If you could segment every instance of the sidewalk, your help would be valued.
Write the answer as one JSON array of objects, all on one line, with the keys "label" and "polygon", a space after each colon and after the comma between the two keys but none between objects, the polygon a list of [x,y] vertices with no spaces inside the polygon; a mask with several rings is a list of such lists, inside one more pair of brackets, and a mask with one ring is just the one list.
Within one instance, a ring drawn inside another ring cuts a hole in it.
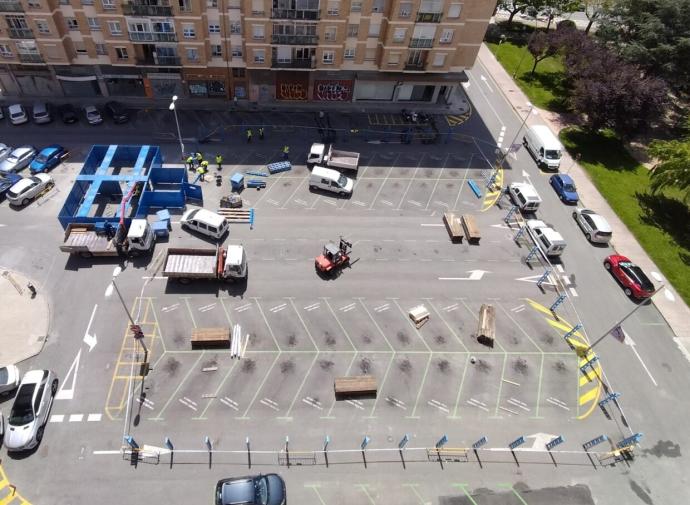
[{"label": "sidewalk", "polygon": [[[569,172],[575,181],[582,203],[589,208],[593,208],[609,222],[613,230],[612,246],[616,250],[630,257],[648,273],[660,271],[624,224],[610,207],[604,198],[597,190],[584,169],[574,161],[564,149],[561,166],[572,167]],[[664,291],[654,297],[653,301],[657,308],[676,335],[677,342],[686,356],[690,359],[690,309],[669,284]],[[494,56],[485,44],[482,44],[478,57],[479,61],[486,68],[496,84],[518,115],[523,117],[527,110],[528,97],[524,94]],[[565,126],[558,115],[549,111],[539,110],[539,115],[530,117],[527,124],[546,123],[556,135]]]},{"label": "sidewalk", "polygon": [[8,364],[17,364],[41,352],[48,336],[50,316],[50,311],[47,299],[42,293],[41,286],[34,284],[38,292],[34,298],[27,286],[32,281],[20,273],[0,268],[0,305],[3,309],[0,313],[0,366],[4,366]]}]

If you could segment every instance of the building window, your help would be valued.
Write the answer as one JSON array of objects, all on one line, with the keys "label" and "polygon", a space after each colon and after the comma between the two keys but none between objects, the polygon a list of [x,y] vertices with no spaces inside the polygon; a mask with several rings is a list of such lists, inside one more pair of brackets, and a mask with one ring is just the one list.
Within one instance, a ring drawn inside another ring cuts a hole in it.
[{"label": "building window", "polygon": [[37,28],[38,32],[42,34],[48,34],[50,33],[49,26],[45,20],[37,20],[35,21]]},{"label": "building window", "polygon": [[385,0],[374,0],[373,3],[372,8],[372,12],[375,13],[381,13],[384,11],[385,5]]},{"label": "building window", "polygon": [[106,44],[101,43],[97,43],[95,44],[96,50],[96,54],[99,55],[107,55],[108,53]]},{"label": "building window", "polygon": [[357,37],[358,35],[358,29],[359,25],[357,24],[352,24],[348,25],[348,31],[347,36],[350,37]]},{"label": "building window", "polygon": [[394,34],[393,37],[393,41],[399,43],[404,41],[406,36],[407,29],[405,28],[395,28]]},{"label": "building window", "polygon": [[412,7],[412,3],[408,2],[403,2],[405,3],[400,3],[399,10],[399,17],[403,18],[407,18],[411,16]]},{"label": "building window", "polygon": [[441,67],[444,66],[446,57],[447,55],[444,53],[438,53],[434,55],[433,64],[433,66],[437,67]]},{"label": "building window", "polygon": [[243,53],[242,46],[233,46],[231,50],[232,57],[242,57],[243,55]]},{"label": "building window", "polygon": [[182,26],[183,34],[184,38],[193,39],[196,37],[195,30],[195,28],[193,24],[183,24]]},{"label": "building window", "polygon": [[69,30],[77,30],[79,29],[77,20],[75,18],[67,17],[69,18],[65,18],[67,26]]},{"label": "building window", "polygon": [[375,61],[376,59],[377,48],[367,48],[365,52],[365,55],[364,60],[367,61]]},{"label": "building window", "polygon": [[121,26],[119,21],[108,21],[108,27],[111,34],[111,35],[116,36],[122,35],[122,31]]},{"label": "building window", "polygon": [[325,42],[326,41],[334,41],[336,40],[337,32],[337,28],[335,27],[326,27],[324,33]]},{"label": "building window", "polygon": [[252,0],[252,14],[255,15],[264,15],[265,12],[264,7],[264,1],[262,0]]},{"label": "building window", "polygon": [[263,64],[265,60],[265,50],[263,49],[254,49],[253,52],[254,60],[253,58],[254,63],[256,63]]},{"label": "building window", "polygon": [[221,45],[217,45],[213,44],[215,45],[211,45],[211,52],[212,56],[217,57],[222,56],[222,47]]},{"label": "building window", "polygon": [[31,8],[41,8],[41,5],[40,0],[29,0],[28,2],[28,6]]},{"label": "building window", "polygon": [[400,61],[400,53],[390,53],[388,57],[388,61],[387,64],[391,66],[395,66],[399,65]]},{"label": "building window", "polygon": [[101,29],[99,22],[97,18],[87,18],[89,28],[93,31],[100,31]]},{"label": "building window", "polygon": [[252,25],[252,38],[256,40],[260,40],[264,39],[265,34],[264,29],[264,25]]},{"label": "building window", "polygon": [[207,7],[212,8],[217,8],[218,6],[218,4],[217,0],[207,0]]},{"label": "building window", "polygon": [[446,43],[446,44],[451,42],[453,38],[454,30],[452,29],[443,29],[440,37],[439,40],[440,43]]},{"label": "building window", "polygon": [[368,37],[378,37],[380,33],[381,24],[372,24],[374,23],[370,24],[369,29]]},{"label": "building window", "polygon": [[240,67],[233,67],[232,72],[233,77],[238,78],[244,78],[245,76],[245,69]]},{"label": "building window", "polygon": [[75,43],[75,50],[77,54],[81,55],[88,54],[88,53],[83,43]]},{"label": "building window", "polygon": [[328,50],[323,52],[323,60],[322,60],[324,64],[333,64],[335,55],[334,51],[333,51]]},{"label": "building window", "polygon": [[448,18],[459,18],[461,13],[462,5],[463,4],[455,3],[449,6],[448,14]]},{"label": "building window", "polygon": [[192,10],[191,0],[178,0],[178,4],[181,12],[191,12]]},{"label": "building window", "polygon": [[220,33],[220,25],[216,24],[209,24],[209,25],[208,29],[209,33]]},{"label": "building window", "polygon": [[349,59],[351,60],[355,58],[356,52],[356,48],[345,48],[344,53],[344,59]]},{"label": "building window", "polygon": [[230,24],[230,33],[233,34],[241,34],[241,23],[238,21],[232,21]]},{"label": "building window", "polygon": [[198,61],[198,50],[195,48],[186,48],[186,56],[188,61]]},{"label": "building window", "polygon": [[362,8],[362,2],[358,0],[356,1],[352,1],[351,4],[351,12],[361,12]]},{"label": "building window", "polygon": [[13,55],[12,51],[9,45],[5,44],[0,44],[0,56],[7,57],[5,58],[12,57]]},{"label": "building window", "polygon": [[329,0],[327,6],[327,11],[328,15],[333,16],[339,16],[340,2],[339,0]]},{"label": "building window", "polygon": [[125,47],[116,47],[115,50],[117,59],[120,60],[126,60],[128,59],[128,55],[127,48]]},{"label": "building window", "polygon": [[70,0],[60,0],[59,3],[59,4],[64,5],[70,5]]},{"label": "building window", "polygon": [[115,1],[116,0],[102,0],[102,5],[104,10],[113,10],[116,8]]}]

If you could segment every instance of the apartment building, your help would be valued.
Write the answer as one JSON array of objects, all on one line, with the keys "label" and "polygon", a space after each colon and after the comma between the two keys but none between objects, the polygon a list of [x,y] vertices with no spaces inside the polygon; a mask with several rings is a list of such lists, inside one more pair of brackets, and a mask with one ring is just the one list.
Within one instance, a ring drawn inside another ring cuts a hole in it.
[{"label": "apartment building", "polygon": [[3,94],[31,96],[133,96],[164,98],[174,95],[269,102],[275,100],[445,102],[464,78],[464,71],[473,64],[495,5],[493,0],[0,0],[0,84]]}]

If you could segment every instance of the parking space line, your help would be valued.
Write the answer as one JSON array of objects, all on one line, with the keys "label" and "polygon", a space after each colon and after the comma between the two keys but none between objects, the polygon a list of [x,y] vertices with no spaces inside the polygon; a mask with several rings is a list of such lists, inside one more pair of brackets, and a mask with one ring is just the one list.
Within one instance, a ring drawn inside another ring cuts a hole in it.
[{"label": "parking space line", "polygon": [[414,324],[404,311],[397,301],[397,300],[393,299],[394,304],[396,305],[403,316],[408,322],[412,327],[424,345],[427,349],[429,353],[434,353],[430,347],[426,342],[421,334]]},{"label": "parking space line", "polygon": [[304,487],[312,489],[316,495],[321,505],[326,505],[326,504],[318,490],[320,486],[316,484],[305,484]]},{"label": "parking space line", "polygon": [[360,488],[367,498],[372,505],[377,505],[375,501],[371,495],[370,494],[367,488],[368,486],[366,485],[358,484],[354,487],[356,487]]},{"label": "parking space line", "polygon": [[507,355],[508,354],[504,353],[504,359],[502,368],[501,377],[498,388],[496,404],[496,408],[494,413],[494,417],[498,417],[498,412],[500,405],[500,400],[502,392],[502,387],[504,382],[506,365],[507,363]]},{"label": "parking space line", "polygon": [[415,495],[419,500],[420,505],[426,505],[426,503],[431,503],[425,501],[417,489],[417,487],[420,485],[418,484],[404,483],[406,484],[402,484],[402,487],[405,487],[410,489]]},{"label": "parking space line", "polygon": [[541,353],[542,349],[531,337],[517,321],[512,317],[511,313],[506,310],[501,303],[496,303],[499,307],[507,316],[518,328],[527,338]]},{"label": "parking space line", "polygon": [[197,325],[189,303],[189,297],[182,297],[188,310],[188,312],[192,321],[194,328],[197,328]]},{"label": "parking space line", "polygon": [[406,416],[406,418],[413,419],[417,419],[420,417],[415,415],[422,391],[423,390],[428,373],[433,353],[434,352],[430,352],[424,372],[420,386],[417,394],[415,402],[414,407],[410,416]]},{"label": "parking space line", "polygon": [[288,203],[290,203],[297,192],[299,190],[300,190],[302,185],[298,182],[295,189],[290,195],[283,205],[283,206],[278,209],[283,210],[287,208]]},{"label": "parking space line", "polygon": [[456,210],[459,200],[461,194],[466,182],[469,171],[474,155],[472,152],[468,164],[465,168],[458,192],[457,196],[451,210]]},{"label": "parking space line", "polygon": [[306,333],[314,346],[317,353],[321,352],[320,351],[312,335],[304,321],[296,306],[292,297],[287,297],[296,314],[301,323],[304,328]]},{"label": "parking space line", "polygon": [[363,298],[354,298],[358,301],[373,323],[386,342],[390,349],[393,354],[396,352],[394,348],[390,343],[385,334],[380,327],[377,322],[376,322],[363,302]]},{"label": "parking space line", "polygon": [[[409,190],[414,181],[414,180],[424,158],[423,154],[418,162],[416,167],[401,198],[396,210],[400,210],[402,205]],[[385,185],[385,180],[384,183]]]},{"label": "parking space line", "polygon": [[441,179],[442,174],[446,167],[445,166],[448,161],[450,154],[449,152],[446,156],[441,168],[439,175],[436,180],[435,183],[424,210],[428,210],[429,206],[431,202],[435,191]]},{"label": "parking space line", "polygon": [[263,319],[268,329],[270,334],[273,339],[276,346],[279,352],[283,352],[279,344],[277,339],[274,334],[259,302],[257,297],[252,297],[252,299],[256,304]]},{"label": "parking space line", "polygon": [[230,319],[229,313],[226,306],[225,305],[221,296],[219,299],[224,313],[225,313],[226,318],[230,327],[233,327],[234,325],[231,318]]},{"label": "parking space line", "polygon": [[190,368],[169,398],[155,417],[148,419],[154,421],[159,421],[163,419],[162,415],[177,394],[203,357],[206,351],[202,351],[194,364]]},{"label": "parking space line", "polygon": [[459,419],[459,416],[457,414],[461,394],[465,379],[468,367],[469,360],[471,355],[468,353],[466,359],[464,367],[462,376],[456,397],[456,399],[452,415],[447,417],[454,419]]},{"label": "parking space line", "polygon": [[501,487],[510,490],[519,501],[520,501],[522,505],[529,505],[518,492],[514,488],[512,484],[504,483],[500,483],[496,486]]},{"label": "parking space line", "polygon": [[460,488],[465,495],[472,504],[473,505],[478,505],[476,501],[472,497],[467,489],[467,484],[452,484],[453,487]]},{"label": "parking space line", "polygon": [[531,417],[531,419],[541,419],[544,417],[539,415],[540,404],[541,400],[542,389],[543,379],[543,372],[545,356],[542,353],[538,380],[538,385],[535,412],[534,416]]},{"label": "parking space line", "polygon": [[400,153],[397,153],[395,158],[391,164],[391,165],[387,174],[386,175],[382,184],[379,188],[368,210],[372,210],[374,205],[376,201],[387,181],[392,171],[395,166],[395,164],[400,156]]},{"label": "parking space line", "polygon": [[[356,359],[358,355],[358,351],[355,351],[345,373],[345,376],[349,376],[349,374]],[[334,416],[331,416],[333,410],[337,402],[337,401],[334,397],[334,399],[326,415],[326,416],[321,417],[324,418],[328,419],[330,418],[334,418]]]},{"label": "parking space line", "polygon": [[357,348],[352,341],[348,333],[338,318],[332,307],[328,301],[328,298],[322,297],[323,300],[341,329],[355,352],[357,352]]},{"label": "parking space line", "polygon": [[284,416],[277,417],[279,419],[291,419],[290,415],[291,411],[301,392],[311,372],[311,371],[319,356],[319,351],[317,350],[312,361],[309,368],[305,374],[303,379],[290,404]]},{"label": "parking space line", "polygon": [[[439,310],[435,307],[433,303],[429,302],[429,304],[435,312],[436,312],[440,319],[446,326],[450,332],[467,352],[469,352],[469,348],[464,344],[459,336],[452,328],[450,324],[443,318]],[[456,307],[448,306],[449,310],[455,310]]]},{"label": "parking space line", "polygon": [[279,176],[273,179],[272,178],[272,183],[265,188],[264,191],[263,195],[259,197],[259,198],[253,205],[254,208],[258,208],[258,204],[262,201],[273,188],[278,185],[278,181],[288,172],[281,172]]},{"label": "parking space line", "polygon": [[[395,351],[393,351],[388,365],[381,381],[380,386],[380,390],[382,390],[393,362],[396,355]],[[374,413],[381,395],[376,395],[372,408],[368,416],[365,417],[365,419],[370,418],[375,418]]]},{"label": "parking space line", "polygon": [[262,380],[254,395],[247,408],[244,412],[242,416],[236,419],[248,419],[247,414],[252,407],[265,383],[267,379],[275,365],[282,354],[280,350],[275,357],[274,361]]},{"label": "parking space line", "polygon": [[199,415],[200,416],[191,419],[195,420],[206,420],[205,414],[212,404],[221,390],[227,380],[232,373],[239,360],[234,360],[230,368],[219,384],[212,396],[209,400],[207,404]]}]

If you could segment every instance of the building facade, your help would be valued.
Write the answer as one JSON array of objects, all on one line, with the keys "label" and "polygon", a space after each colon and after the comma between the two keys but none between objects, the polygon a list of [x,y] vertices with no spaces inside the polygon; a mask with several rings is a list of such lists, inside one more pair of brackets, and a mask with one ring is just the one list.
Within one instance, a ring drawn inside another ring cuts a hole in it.
[{"label": "building facade", "polygon": [[358,101],[384,101],[445,103],[464,77],[464,70],[473,64],[496,2],[489,0],[0,0],[0,84],[4,95],[88,97],[95,96],[167,98],[174,95],[269,102],[276,100],[341,102]]}]

